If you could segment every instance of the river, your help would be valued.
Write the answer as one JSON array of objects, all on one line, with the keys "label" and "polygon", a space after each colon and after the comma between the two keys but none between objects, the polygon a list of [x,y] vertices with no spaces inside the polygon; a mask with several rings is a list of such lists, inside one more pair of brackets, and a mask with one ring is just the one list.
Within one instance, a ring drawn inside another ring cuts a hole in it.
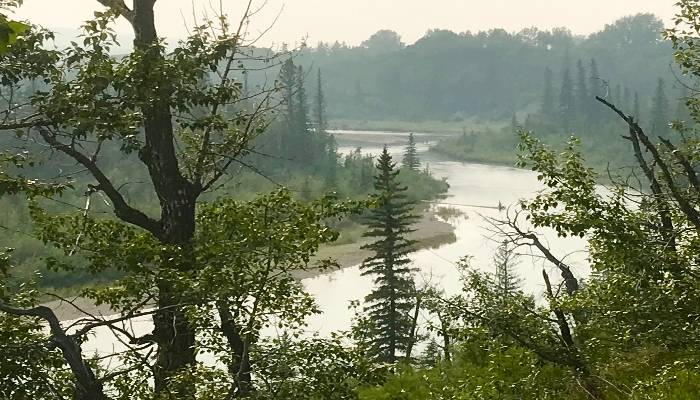
[{"label": "river", "polygon": [[[505,207],[517,205],[520,199],[531,197],[543,188],[532,171],[508,167],[451,161],[427,151],[429,146],[440,135],[428,134],[415,134],[421,162],[428,167],[436,177],[446,178],[450,186],[447,197],[439,202],[458,209],[465,215],[449,221],[454,227],[457,241],[437,248],[421,250],[410,255],[414,265],[418,270],[416,278],[418,287],[427,282],[442,288],[446,294],[454,294],[461,290],[460,274],[456,266],[460,259],[469,255],[471,265],[482,270],[493,272],[492,256],[498,245],[497,239],[489,230],[488,218],[504,217],[506,212],[497,210],[499,203]],[[348,308],[351,301],[362,299],[372,288],[372,278],[360,275],[359,266],[353,266],[334,272],[303,280],[304,286],[316,299],[323,313],[310,319],[309,328],[323,335],[337,330],[348,329],[352,315]],[[360,146],[363,153],[376,154],[380,153],[384,144],[389,145],[389,152],[399,162],[408,138],[408,133],[334,131],[341,153],[347,153]],[[577,276],[588,275],[584,240],[576,238],[559,239],[553,231],[541,230],[543,236],[554,253],[562,257],[571,266]],[[537,296],[541,294],[544,287],[541,271],[545,268],[554,281],[559,277],[558,270],[535,253],[521,256],[517,271],[523,281],[523,288]]]},{"label": "river", "polygon": [[[506,207],[517,204],[520,199],[531,197],[542,188],[534,172],[508,167],[450,161],[428,152],[429,145],[440,135],[424,134],[415,134],[422,163],[428,167],[436,177],[445,177],[450,185],[447,197],[439,202],[461,210],[465,214],[449,221],[455,228],[456,242],[435,248],[421,250],[411,254],[413,265],[419,270],[416,276],[418,287],[428,282],[441,288],[448,294],[453,294],[461,290],[460,274],[455,264],[465,256],[471,257],[471,264],[476,268],[493,272],[492,257],[499,241],[489,232],[487,218],[504,216],[504,212],[495,208],[500,204]],[[371,277],[362,277],[358,266],[349,266],[341,270],[302,280],[303,285],[316,299],[322,313],[308,319],[309,333],[318,333],[323,336],[335,331],[346,330],[350,325],[352,314],[349,309],[350,301],[361,300],[372,289]],[[399,161],[409,134],[384,132],[336,131],[340,153],[349,153],[360,145],[363,153],[378,154],[386,142],[395,160]],[[543,235],[553,252],[564,258],[574,269],[574,273],[580,276],[587,274],[585,242],[578,238],[560,239],[551,231],[542,231]],[[554,267],[535,254],[531,256],[522,256],[517,271],[522,279],[524,289],[536,295],[541,295],[543,287],[541,271],[544,267],[555,281],[560,276]],[[99,328],[83,348],[88,354],[94,351],[104,354],[124,350],[125,346],[117,342],[112,334],[105,328]],[[148,317],[131,320],[128,326],[137,334],[145,334],[153,328]]]}]

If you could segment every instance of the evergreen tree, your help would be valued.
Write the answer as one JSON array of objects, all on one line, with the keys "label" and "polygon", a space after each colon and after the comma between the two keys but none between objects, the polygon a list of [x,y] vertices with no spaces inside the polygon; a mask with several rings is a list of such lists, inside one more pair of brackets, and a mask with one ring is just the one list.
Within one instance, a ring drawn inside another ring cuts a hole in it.
[{"label": "evergreen tree", "polygon": [[419,171],[421,166],[416,146],[414,135],[415,134],[411,133],[409,135],[408,143],[405,149],[404,156],[402,162],[402,166],[409,169],[413,171]]},{"label": "evergreen tree", "polygon": [[327,130],[327,122],[325,114],[325,110],[326,106],[325,101],[325,96],[323,91],[322,76],[320,68],[319,67],[317,78],[317,88],[316,95],[314,101],[314,120],[315,128],[317,133],[325,133]]},{"label": "evergreen tree", "polygon": [[652,120],[652,134],[656,136],[666,136],[669,132],[669,102],[665,92],[665,81],[660,77],[658,80],[654,98],[652,104],[651,116]]},{"label": "evergreen tree", "polygon": [[633,115],[636,121],[636,122],[640,122],[640,104],[639,95],[637,91],[635,91],[634,94]]},{"label": "evergreen tree", "polygon": [[541,111],[543,115],[552,119],[556,116],[555,108],[555,102],[553,80],[553,75],[552,70],[546,66],[544,74],[544,86],[542,102],[541,108],[542,107]]},{"label": "evergreen tree", "polygon": [[324,178],[326,187],[331,189],[337,187],[337,179],[339,158],[338,147],[337,142],[334,135],[328,135],[327,142],[327,166],[325,169],[325,174]]},{"label": "evergreen tree", "polygon": [[280,70],[279,81],[284,97],[283,101],[286,108],[287,118],[290,123],[294,120],[295,113],[294,96],[297,81],[296,72],[296,66],[291,58],[284,62]]},{"label": "evergreen tree", "polygon": [[567,65],[563,72],[562,82],[560,94],[560,101],[559,108],[561,125],[566,129],[569,129],[576,115],[573,84],[570,69]]},{"label": "evergreen tree", "polygon": [[[605,81],[600,76],[596,59],[591,58],[590,62],[589,75],[590,79],[589,86],[589,94],[591,99],[595,99],[595,97],[605,97],[607,90]],[[598,122],[603,120],[607,116],[606,112],[597,101],[591,100],[590,104],[589,115],[591,122]]]},{"label": "evergreen tree", "polygon": [[368,337],[375,356],[383,361],[391,363],[397,361],[397,353],[406,351],[410,341],[412,322],[410,312],[413,307],[414,293],[415,289],[409,260],[407,256],[415,242],[406,238],[407,234],[414,230],[409,227],[418,218],[412,214],[413,205],[406,201],[406,186],[401,186],[397,179],[398,171],[385,146],[376,166],[377,170],[374,185],[381,205],[371,211],[366,225],[371,229],[362,236],[378,239],[374,242],[361,247],[375,253],[366,259],[361,266],[363,275],[370,275],[374,277],[375,287],[365,298],[367,304],[365,309],[372,322]]},{"label": "evergreen tree", "polygon": [[297,131],[302,135],[308,133],[309,123],[308,102],[304,83],[304,74],[302,66],[298,66],[296,71],[295,82],[295,96],[296,98],[295,123]]},{"label": "evergreen tree", "polygon": [[515,270],[519,262],[518,261],[517,256],[508,242],[503,242],[497,249],[493,259],[496,270],[495,274],[497,287],[504,297],[514,293],[520,289],[522,283],[522,279],[518,275]]},{"label": "evergreen tree", "polygon": [[575,96],[579,114],[584,117],[587,117],[591,108],[591,99],[587,84],[586,71],[580,58],[577,62],[577,73],[576,96]]}]

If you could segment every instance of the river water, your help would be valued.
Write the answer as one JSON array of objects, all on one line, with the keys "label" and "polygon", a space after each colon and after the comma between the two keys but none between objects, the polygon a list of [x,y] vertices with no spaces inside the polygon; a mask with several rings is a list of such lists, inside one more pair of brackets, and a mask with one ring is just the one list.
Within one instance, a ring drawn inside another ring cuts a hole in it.
[{"label": "river water", "polygon": [[[461,288],[460,274],[455,264],[465,256],[471,257],[471,266],[487,271],[493,271],[492,257],[499,241],[488,229],[487,218],[504,217],[504,212],[496,208],[500,204],[506,207],[517,204],[520,199],[531,197],[542,188],[533,172],[507,167],[450,161],[428,152],[429,145],[440,135],[424,134],[415,134],[421,160],[437,177],[446,178],[450,186],[447,197],[431,207],[447,206],[457,208],[465,214],[449,221],[455,228],[456,242],[435,248],[421,250],[411,254],[412,263],[418,270],[416,277],[418,287],[428,282],[443,289],[447,295],[457,293]],[[322,313],[309,319],[309,332],[324,335],[349,328],[352,315],[349,306],[351,301],[362,299],[372,288],[372,278],[361,276],[359,266],[350,266],[341,270],[303,280],[303,285],[316,299]],[[364,154],[379,154],[384,144],[388,145],[391,154],[399,161],[409,134],[382,132],[336,131],[340,153],[349,153],[359,146]],[[576,238],[560,239],[551,231],[542,231],[544,237],[552,250],[574,268],[574,273],[579,276],[587,275],[585,241]],[[560,277],[555,267],[547,263],[537,254],[521,256],[517,271],[523,280],[523,288],[537,296],[542,293],[543,285],[541,272],[544,267],[549,273],[553,281]],[[103,354],[126,350],[106,328],[100,328],[82,348],[88,353],[95,351]],[[131,320],[128,328],[138,335],[147,333],[153,328],[148,317]]]},{"label": "river water", "polygon": [[[455,264],[465,256],[471,257],[470,264],[475,268],[493,272],[492,256],[500,241],[489,229],[488,218],[504,218],[506,210],[497,210],[499,203],[505,207],[514,206],[522,199],[531,197],[543,188],[532,171],[500,166],[450,161],[427,151],[431,142],[438,139],[440,135],[424,134],[414,134],[422,163],[427,164],[435,177],[446,178],[450,186],[447,197],[432,207],[451,207],[459,209],[465,215],[449,221],[455,228],[456,241],[438,248],[421,250],[410,255],[414,265],[419,270],[416,277],[418,286],[428,283],[442,288],[446,294],[455,294],[461,290],[460,273]],[[309,328],[323,335],[349,327],[352,314],[348,309],[350,301],[362,299],[372,289],[372,277],[361,276],[358,265],[304,280],[303,284],[310,293],[314,295],[323,313],[312,318],[309,322]],[[363,153],[378,154],[385,143],[396,161],[400,161],[408,137],[407,133],[335,131],[340,152],[347,153],[360,146]],[[573,269],[577,276],[588,275],[584,240],[576,238],[559,239],[553,231],[541,230],[542,236],[555,254],[563,258]],[[560,276],[555,267],[543,260],[537,252],[533,250],[533,254],[524,254],[520,257],[517,272],[523,280],[523,288],[537,296],[542,294],[544,286],[541,270],[546,269],[553,281]]]}]

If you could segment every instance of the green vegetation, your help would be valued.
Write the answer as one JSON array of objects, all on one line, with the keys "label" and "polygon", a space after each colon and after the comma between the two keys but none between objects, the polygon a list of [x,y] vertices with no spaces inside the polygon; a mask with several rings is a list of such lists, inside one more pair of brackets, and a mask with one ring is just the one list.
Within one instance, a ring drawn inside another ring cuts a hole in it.
[{"label": "green vegetation", "polygon": [[[700,156],[700,98],[691,93],[681,110],[694,121],[666,126],[671,108],[664,80],[649,79],[657,94],[648,114],[628,89],[602,86],[596,76],[611,66],[593,60],[563,66],[559,97],[552,83],[552,69],[541,69],[533,55],[521,54],[523,70],[531,63],[546,75],[541,109],[524,125],[542,129],[542,139],[523,129],[517,138],[518,166],[533,170],[545,189],[489,222],[503,244],[494,256],[495,274],[473,266],[467,256],[458,264],[463,290],[450,296],[437,287],[417,287],[408,261],[413,202],[445,185],[413,166],[397,170],[386,148],[377,162],[358,151],[341,158],[325,127],[325,98],[319,78],[313,107],[308,107],[302,68],[285,54],[273,59],[282,68],[278,85],[255,92],[228,74],[254,57],[224,18],[207,22],[169,52],[157,36],[153,0],[135,0],[133,10],[118,0],[100,0],[108,9],[86,23],[83,42],[63,51],[45,48],[47,33],[35,28],[18,37],[0,57],[0,84],[24,95],[13,102],[4,99],[0,129],[13,132],[23,148],[7,147],[0,159],[0,196],[19,207],[26,205],[35,236],[53,252],[45,252],[48,267],[69,277],[111,277],[102,284],[85,287],[80,295],[108,308],[112,316],[85,315],[67,327],[49,307],[40,305],[33,276],[16,272],[11,249],[0,250],[0,396],[13,400],[26,398],[92,400],[359,399],[693,399],[700,390],[700,263],[700,178],[696,175]],[[319,247],[339,239],[334,223],[363,213],[372,239],[363,273],[375,276],[375,286],[348,332],[336,332],[324,338],[307,334],[306,319],[320,310],[293,273],[334,267],[334,260],[317,259]],[[598,42],[612,45],[610,59],[621,63],[642,61],[667,47],[655,37],[655,21],[646,15],[623,20],[588,39],[575,41],[563,31],[529,33],[539,56],[569,48],[570,55]],[[692,81],[700,77],[700,0],[680,0],[676,27],[665,31],[682,72]],[[635,168],[611,170],[607,192],[599,189],[600,176],[587,162],[585,142],[597,139],[616,123],[627,132],[618,147]],[[578,277],[563,257],[548,247],[541,230],[587,240],[591,275]],[[512,52],[510,35],[496,31],[463,37],[435,31],[421,41],[481,45],[482,52]],[[531,251],[544,259],[541,292],[529,294],[521,289],[514,268],[518,250]],[[383,30],[362,45],[367,57],[418,51],[420,46],[405,47],[394,33]],[[115,19],[124,19],[134,27],[134,52],[117,59],[109,54]],[[450,102],[418,85],[425,99],[386,105],[410,114],[426,99],[441,115],[451,115]],[[99,330],[109,330],[124,348],[95,355],[87,353],[83,344]],[[373,199],[339,201],[335,195],[319,195],[330,188],[375,195]],[[594,123],[596,128],[553,148],[558,129],[577,130]],[[297,187],[251,195],[280,176]],[[225,181],[232,166],[237,163],[253,173],[236,176],[248,189]],[[153,324],[148,333],[132,330],[135,317]],[[250,9],[237,25],[240,33],[257,11]],[[43,81],[41,89],[27,90],[27,81]],[[626,91],[634,113],[622,110]],[[424,317],[426,334],[418,334],[420,317]],[[637,122],[638,115],[652,115],[647,124]],[[43,158],[45,147],[61,156]],[[449,86],[452,75],[439,70]],[[468,79],[484,78],[473,70]],[[464,103],[477,110],[485,104]]]},{"label": "green vegetation", "polygon": [[397,352],[407,352],[413,341],[412,334],[415,328],[409,315],[410,310],[414,308],[413,299],[415,290],[412,275],[411,260],[407,257],[416,242],[405,238],[412,231],[411,226],[416,220],[411,203],[406,201],[406,187],[401,187],[397,177],[400,171],[395,170],[395,165],[385,146],[378,160],[374,186],[378,197],[379,205],[370,212],[367,223],[368,230],[363,236],[377,239],[361,248],[372,251],[373,255],[362,262],[362,274],[372,276],[376,285],[370,294],[365,297],[367,320],[364,333],[370,345],[372,355],[380,361],[391,363],[397,362]]}]

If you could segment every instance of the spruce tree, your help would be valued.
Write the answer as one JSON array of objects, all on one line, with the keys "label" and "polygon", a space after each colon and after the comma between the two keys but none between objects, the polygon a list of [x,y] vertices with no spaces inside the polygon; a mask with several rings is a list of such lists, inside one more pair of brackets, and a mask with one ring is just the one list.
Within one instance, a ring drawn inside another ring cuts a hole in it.
[{"label": "spruce tree", "polygon": [[549,118],[551,121],[556,115],[555,106],[555,102],[553,80],[553,75],[552,70],[546,66],[544,74],[544,86],[541,110],[542,115]]},{"label": "spruce tree", "polygon": [[580,58],[577,62],[577,71],[576,96],[576,103],[578,107],[578,111],[579,115],[583,117],[587,117],[591,108],[591,99],[587,83],[586,71]]},{"label": "spruce tree", "polygon": [[495,276],[496,280],[496,284],[499,292],[505,297],[519,290],[523,281],[518,275],[515,270],[519,262],[513,249],[508,242],[503,242],[497,249],[493,259],[494,264],[496,268]]},{"label": "spruce tree", "polygon": [[304,83],[304,74],[302,66],[298,66],[296,72],[295,80],[296,82],[295,88],[296,90],[295,94],[296,100],[295,104],[296,108],[295,113],[295,122],[296,128],[300,134],[308,133],[309,123],[308,103]]},{"label": "spruce tree", "polygon": [[296,71],[296,66],[291,58],[284,62],[280,70],[279,81],[282,91],[288,119],[290,123],[294,120],[295,111],[294,100],[294,95],[297,82]]},{"label": "spruce tree", "polygon": [[402,162],[402,166],[413,171],[420,171],[420,162],[413,133],[410,132],[407,145],[405,148],[404,156]]},{"label": "spruce tree", "polygon": [[327,166],[325,169],[325,178],[324,178],[326,187],[330,189],[336,188],[337,186],[338,165],[340,157],[338,151],[338,147],[337,142],[334,135],[328,135],[326,144],[327,148],[327,153],[326,151],[327,159]]},{"label": "spruce tree", "polygon": [[[592,57],[590,61],[589,74],[590,79],[589,84],[589,94],[592,100],[596,97],[605,97],[607,89],[606,89],[604,80],[600,76],[597,61]],[[607,114],[605,111],[597,101],[591,101],[589,104],[589,114],[591,122],[599,122],[605,118]]]},{"label": "spruce tree", "polygon": [[660,77],[658,80],[654,98],[652,104],[651,116],[652,120],[652,134],[656,136],[665,136],[669,131],[669,102],[665,92],[665,81]]},{"label": "spruce tree", "polygon": [[397,354],[406,351],[410,342],[412,323],[410,312],[414,306],[413,302],[415,288],[408,256],[415,241],[407,239],[406,235],[414,230],[410,228],[417,218],[412,212],[414,206],[406,200],[405,192],[407,188],[399,183],[397,179],[399,171],[385,147],[376,164],[377,173],[374,179],[374,187],[377,192],[379,205],[371,211],[367,221],[368,231],[362,236],[377,239],[372,243],[364,245],[362,249],[370,250],[373,254],[364,261],[361,267],[363,275],[369,275],[374,277],[375,288],[365,297],[366,305],[365,310],[372,322],[368,335],[374,356],[383,361],[393,364],[397,359]]},{"label": "spruce tree", "polygon": [[319,67],[317,78],[317,88],[316,95],[314,101],[314,122],[315,128],[317,133],[325,133],[328,127],[326,118],[325,113],[326,104],[325,103],[325,96],[323,91],[322,76],[320,68]]},{"label": "spruce tree", "polygon": [[605,94],[603,82],[599,74],[597,62],[593,57],[590,61],[590,92],[591,96],[596,96],[603,97]]},{"label": "spruce tree", "polygon": [[571,76],[570,68],[568,66],[564,68],[561,87],[560,96],[559,112],[561,124],[565,129],[569,129],[576,115],[573,82]]}]

